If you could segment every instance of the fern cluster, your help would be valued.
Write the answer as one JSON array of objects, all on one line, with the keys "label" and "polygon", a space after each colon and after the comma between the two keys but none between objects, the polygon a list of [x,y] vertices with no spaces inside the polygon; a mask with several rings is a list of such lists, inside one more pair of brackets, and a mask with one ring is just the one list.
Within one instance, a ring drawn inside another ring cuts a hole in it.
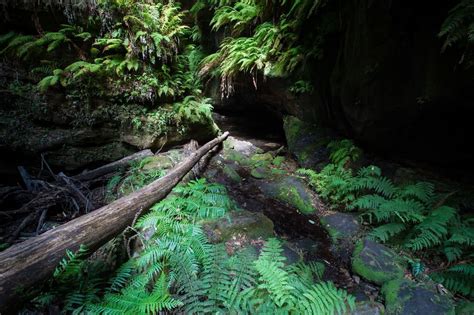
[{"label": "fern cluster", "polygon": [[146,169],[145,166],[152,160],[149,158],[145,158],[139,161],[134,161],[130,163],[130,167],[127,172],[119,172],[108,181],[106,187],[106,192],[110,200],[111,199],[115,199],[116,196],[124,196],[145,186],[157,179],[165,175],[165,171],[157,168]]},{"label": "fern cluster", "polygon": [[[198,122],[204,124],[211,124],[209,100],[202,97],[201,82],[197,74],[199,63],[203,56],[193,39],[192,29],[184,22],[186,11],[181,9],[179,2],[171,0],[150,1],[144,0],[100,0],[92,9],[93,13],[89,19],[78,19],[74,23],[61,25],[57,31],[45,32],[39,35],[21,34],[10,32],[0,36],[0,55],[8,57],[12,61],[18,60],[32,71],[38,79],[39,92],[45,92],[51,89],[61,90],[72,105],[80,104],[81,111],[95,110],[96,99],[111,99],[114,107],[122,104],[146,111],[144,120],[149,125],[156,126],[155,119],[158,114],[160,125],[151,131],[166,133],[171,127],[183,131],[188,124]],[[122,124],[134,125],[133,119],[143,115],[139,113],[133,117],[118,121]],[[88,116],[86,112],[79,116]]]},{"label": "fern cluster", "polygon": [[[64,310],[80,313],[109,314],[152,314],[169,311],[196,314],[254,313],[259,314],[342,314],[354,307],[355,299],[342,290],[338,289],[330,282],[323,282],[324,264],[317,262],[287,264],[281,243],[275,239],[269,239],[259,253],[251,246],[228,255],[223,244],[209,244],[199,222],[204,219],[221,217],[234,207],[223,186],[207,183],[203,178],[182,186],[178,186],[169,197],[154,206],[151,211],[136,223],[141,250],[118,268],[112,277],[107,277],[85,259],[85,251],[82,247],[76,254],[68,253],[68,258],[61,263],[55,274],[56,281],[53,290],[37,299],[45,304],[53,302],[63,301]],[[89,275],[96,275],[91,280]]]},{"label": "fern cluster", "polygon": [[458,209],[445,203],[447,198],[435,192],[435,187],[432,183],[424,182],[418,182],[406,185],[396,185],[388,178],[383,176],[380,168],[373,166],[363,167],[356,171],[349,168],[347,163],[360,155],[358,149],[353,149],[349,142],[342,142],[335,144],[331,144],[329,148],[331,152],[331,162],[320,172],[302,169],[298,172],[307,177],[310,184],[333,208],[358,211],[361,219],[372,226],[369,237],[380,242],[390,242],[415,253],[427,251],[436,256],[444,256],[448,264],[448,268],[444,271],[433,273],[433,278],[443,283],[447,288],[465,295],[472,295],[473,283],[469,267],[473,259],[472,252],[474,245],[474,220],[467,216],[461,216]]},{"label": "fern cluster", "polygon": [[461,0],[455,7],[451,9],[448,16],[442,25],[438,36],[444,38],[444,43],[441,51],[443,51],[452,46],[458,45],[465,49],[460,62],[466,61],[469,67],[472,65],[472,46],[474,42],[474,0]]},{"label": "fern cluster", "polygon": [[[261,72],[266,76],[286,76],[300,66],[305,58],[320,55],[319,47],[306,48],[301,45],[299,39],[299,33],[305,20],[316,12],[317,8],[324,5],[326,1],[288,1],[284,0],[271,2],[259,0],[239,0],[237,1],[200,1],[194,6],[201,9],[207,6],[215,11],[211,23],[213,30],[221,30],[228,31],[228,36],[222,42],[218,51],[205,58],[202,62],[201,74],[216,76],[221,79],[221,90],[224,96],[231,94],[234,88],[233,83],[238,73],[246,73],[252,76],[255,88],[257,88],[257,77]],[[277,16],[271,16],[277,12]]]}]

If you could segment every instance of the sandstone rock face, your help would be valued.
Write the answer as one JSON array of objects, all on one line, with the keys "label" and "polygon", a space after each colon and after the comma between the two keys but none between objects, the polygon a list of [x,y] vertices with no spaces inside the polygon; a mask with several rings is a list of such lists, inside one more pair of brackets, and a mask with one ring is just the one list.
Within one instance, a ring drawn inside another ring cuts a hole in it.
[{"label": "sandstone rock face", "polygon": [[[250,80],[239,76],[234,97],[222,100],[216,86],[209,90],[219,107],[245,111],[257,106],[264,106],[282,115],[287,113],[309,122],[315,123],[323,122],[334,127],[347,137],[351,137],[368,146],[395,155],[446,166],[458,162],[468,165],[473,156],[466,145],[474,131],[470,118],[474,113],[472,102],[474,91],[471,79],[474,71],[458,64],[463,52],[454,47],[441,54],[443,41],[436,36],[449,11],[456,3],[452,1],[435,3],[424,1],[395,0],[391,1],[352,0],[342,3],[328,3],[322,13],[323,17],[337,16],[338,24],[326,37],[321,60],[306,64],[301,72],[312,80],[313,94],[292,95],[288,89],[298,78],[268,78],[259,82],[257,91]],[[308,27],[317,27],[317,21],[310,21]]]}]

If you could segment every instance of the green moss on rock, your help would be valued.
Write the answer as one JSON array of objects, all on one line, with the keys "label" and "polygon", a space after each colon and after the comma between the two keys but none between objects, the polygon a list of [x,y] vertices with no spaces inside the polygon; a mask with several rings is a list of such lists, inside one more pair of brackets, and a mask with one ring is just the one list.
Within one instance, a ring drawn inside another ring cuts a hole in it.
[{"label": "green moss on rock", "polygon": [[395,279],[403,278],[406,265],[406,262],[392,250],[385,246],[367,239],[358,242],[355,247],[352,258],[352,268],[353,272],[361,276],[371,282],[381,285],[388,281]]},{"label": "green moss on rock", "polygon": [[326,145],[330,139],[328,131],[320,127],[304,122],[293,116],[286,116],[284,119],[284,129],[289,151],[296,156],[299,163],[304,167],[314,167],[328,158],[328,152]]},{"label": "green moss on rock", "polygon": [[296,187],[280,187],[280,191],[278,196],[280,200],[284,201],[293,206],[299,210],[303,213],[307,214],[315,212],[315,209],[310,201],[302,197],[300,193]]},{"label": "green moss on rock", "polygon": [[240,176],[233,167],[232,167],[228,165],[224,165],[223,170],[222,170],[225,175],[233,181],[236,182],[241,182],[242,178]]},{"label": "green moss on rock", "polygon": [[454,315],[454,308],[453,303],[447,296],[438,294],[435,290],[422,283],[418,283],[405,279],[395,279],[384,284],[381,291],[385,300],[386,314],[393,315],[412,315],[429,314],[450,315]]},{"label": "green moss on rock", "polygon": [[256,213],[243,210],[241,211],[235,211],[230,213],[225,217],[203,223],[203,228],[209,239],[212,243],[218,243],[227,241],[234,235],[240,234],[245,236],[250,239],[255,239],[260,238],[265,239],[273,236],[274,234],[273,230],[274,226],[272,221],[262,213]]},{"label": "green moss on rock", "polygon": [[157,155],[155,156],[151,156],[144,159],[143,164],[143,170],[163,169],[167,169],[172,168],[174,164],[170,157],[162,155]]},{"label": "green moss on rock", "polygon": [[281,156],[278,156],[273,159],[272,164],[277,167],[280,167],[283,163],[285,161],[285,157]]},{"label": "green moss on rock", "polygon": [[270,170],[268,168],[264,167],[259,167],[252,169],[250,175],[251,173],[251,176],[257,179],[261,179],[268,178],[271,174]]}]

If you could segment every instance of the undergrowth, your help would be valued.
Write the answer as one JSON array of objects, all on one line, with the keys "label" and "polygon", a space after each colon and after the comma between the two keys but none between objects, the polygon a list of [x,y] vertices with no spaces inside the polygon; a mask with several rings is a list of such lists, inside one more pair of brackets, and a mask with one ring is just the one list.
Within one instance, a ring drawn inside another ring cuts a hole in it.
[{"label": "undergrowth", "polygon": [[453,292],[472,297],[474,293],[473,255],[474,239],[474,217],[461,214],[455,203],[449,201],[452,194],[437,194],[434,184],[427,182],[415,182],[410,184],[398,185],[388,178],[383,176],[380,167],[370,165],[354,170],[350,164],[359,158],[361,151],[346,139],[329,145],[331,162],[319,172],[302,168],[299,173],[306,176],[310,184],[333,208],[343,211],[357,211],[360,219],[371,227],[368,237],[383,243],[389,243],[417,255],[436,260],[444,261],[445,267],[428,274],[435,280],[440,282]]},{"label": "undergrowth", "polygon": [[36,304],[60,303],[66,311],[76,313],[115,314],[153,314],[167,311],[197,314],[225,314],[232,313],[271,314],[342,314],[354,307],[355,299],[342,290],[338,289],[330,282],[323,282],[324,264],[318,262],[287,264],[280,241],[273,239],[267,240],[259,254],[252,246],[231,254],[227,253],[224,244],[209,244],[199,222],[204,219],[221,218],[235,207],[222,185],[208,183],[203,178],[177,187],[169,197],[155,205],[148,214],[139,219],[135,227],[137,240],[134,255],[117,269],[111,277],[106,277],[95,263],[86,259],[86,251],[83,247],[73,255],[70,251],[55,272],[49,291],[35,299]]},{"label": "undergrowth", "polygon": [[117,0],[101,0],[89,8],[90,16],[80,15],[68,24],[62,24],[58,29],[34,34],[22,34],[11,31],[0,36],[0,56],[14,65],[19,65],[30,73],[32,80],[37,80],[38,91],[47,96],[52,92],[65,94],[72,113],[81,112],[74,117],[74,125],[93,125],[94,115],[107,117],[101,107],[108,107],[112,112],[111,121],[135,127],[139,124],[145,126],[152,133],[163,135],[174,129],[184,132],[187,125],[194,123],[212,124],[210,101],[202,96],[200,77],[197,75],[199,63],[203,56],[201,49],[194,39],[191,27],[185,23],[186,13],[177,1]]}]

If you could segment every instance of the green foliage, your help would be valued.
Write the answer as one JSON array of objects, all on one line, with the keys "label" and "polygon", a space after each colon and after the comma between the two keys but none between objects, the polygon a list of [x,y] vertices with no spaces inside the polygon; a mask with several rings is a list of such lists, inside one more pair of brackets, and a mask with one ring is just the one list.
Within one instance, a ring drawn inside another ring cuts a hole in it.
[{"label": "green foliage", "polygon": [[88,262],[89,251],[85,246],[81,245],[76,254],[69,250],[66,251],[66,255],[55,270],[53,276],[48,285],[50,290],[34,299],[33,302],[40,307],[45,307],[54,301],[62,303],[64,312],[71,312],[74,314],[79,314],[83,311],[85,306],[99,301],[99,290],[103,277],[103,273],[105,270],[105,265],[100,261]]},{"label": "green foliage", "polygon": [[448,16],[442,25],[438,36],[444,38],[444,43],[441,51],[443,51],[452,46],[458,45],[465,49],[460,62],[467,61],[469,67],[472,65],[472,45],[474,42],[474,0],[462,0],[452,9],[450,11]]},{"label": "green foliage", "polygon": [[224,244],[212,245],[208,243],[199,222],[204,219],[221,217],[234,206],[222,185],[207,183],[204,178],[177,187],[169,197],[154,206],[148,214],[139,219],[136,225],[141,250],[135,252],[134,256],[118,268],[112,277],[96,277],[95,285],[86,285],[91,274],[97,275],[97,267],[91,268],[91,262],[85,260],[86,252],[83,248],[76,254],[68,253],[68,258],[61,263],[55,274],[56,284],[53,292],[36,299],[46,304],[58,297],[56,293],[61,293],[68,311],[79,313],[110,314],[144,314],[170,311],[177,312],[207,314],[213,313],[300,314],[342,314],[354,307],[355,299],[342,290],[338,290],[331,282],[322,282],[324,264],[315,262],[287,265],[280,242],[275,239],[268,239],[257,258],[256,250],[250,247],[234,252],[231,257],[226,251]]},{"label": "green foliage", "polygon": [[354,186],[353,184],[354,178],[352,174],[352,170],[347,169],[340,165],[329,164],[320,171],[322,172],[316,172],[309,169],[299,169],[298,174],[306,176],[308,179],[310,186],[316,190],[322,198],[330,202],[330,206],[333,208],[339,208],[347,206],[355,200],[356,196],[354,193]]},{"label": "green foliage", "polygon": [[359,159],[362,153],[361,149],[355,146],[352,141],[348,139],[337,141],[331,141],[327,146],[330,151],[330,159],[332,163],[339,165],[345,166],[349,162],[353,162]]},{"label": "green foliage", "polygon": [[[239,73],[251,74],[255,88],[257,88],[257,77],[261,72],[266,76],[288,76],[308,57],[317,57],[321,55],[319,41],[312,41],[311,48],[305,48],[300,44],[299,37],[303,23],[307,18],[315,13],[318,7],[324,5],[325,1],[297,1],[293,2],[285,1],[274,1],[270,3],[260,0],[241,0],[237,1],[200,1],[199,5],[194,5],[194,10],[202,9],[207,6],[214,10],[214,14],[211,24],[214,30],[225,28],[231,30],[230,35],[223,40],[218,51],[202,60],[201,74],[221,77],[221,92],[225,97],[233,92],[233,82]],[[267,13],[273,11],[273,15]]]},{"label": "green foliage", "polygon": [[460,263],[441,271],[433,273],[429,275],[436,281],[442,283],[445,287],[453,292],[461,294],[467,296],[471,298],[474,297],[474,264],[470,263]]},{"label": "green foliage", "polygon": [[194,96],[186,96],[182,102],[178,102],[174,104],[174,111],[176,112],[178,121],[182,120],[193,123],[212,121],[212,110],[211,99],[207,98],[201,99]]},{"label": "green foliage", "polygon": [[150,162],[150,158],[145,158],[139,161],[135,161],[131,162],[129,170],[123,175],[117,174],[111,178],[108,182],[106,186],[107,193],[110,199],[115,199],[114,196],[121,196],[126,195],[143,187],[154,181],[159,178],[165,176],[165,171],[160,169],[153,168],[147,169],[145,166]]},{"label": "green foliage", "polygon": [[[359,211],[361,220],[365,221],[372,226],[369,237],[380,242],[390,242],[412,252],[417,253],[424,251],[436,256],[445,256],[449,263],[447,269],[433,274],[434,279],[443,283],[448,288],[455,292],[466,295],[472,294],[469,275],[469,271],[464,267],[458,267],[450,265],[457,262],[462,265],[470,264],[472,260],[472,251],[474,244],[474,220],[467,216],[461,216],[458,209],[446,203],[447,196],[436,194],[434,184],[426,182],[418,182],[406,185],[396,185],[388,178],[383,176],[380,168],[373,166],[362,167],[356,172],[346,167],[348,162],[358,157],[360,153],[354,149],[352,143],[343,141],[330,145],[332,163],[323,168],[320,172],[304,169],[297,171],[307,177],[310,185],[334,208]],[[420,269],[414,268],[414,274],[418,274],[416,270]],[[463,277],[462,272],[467,272]]]},{"label": "green foliage", "polygon": [[185,11],[181,10],[179,3],[174,1],[120,0],[102,0],[93,8],[94,16],[86,20],[82,20],[81,25],[62,25],[58,31],[48,32],[37,36],[9,33],[0,37],[0,54],[27,60],[34,64],[39,60],[43,61],[52,60],[57,66],[46,73],[38,85],[40,91],[44,92],[53,86],[67,87],[66,94],[84,87],[91,95],[105,97],[114,97],[117,102],[132,101],[140,103],[148,102],[180,100],[185,95],[200,95],[200,81],[196,74],[197,48],[189,42],[190,30],[183,22]]},{"label": "green foliage", "polygon": [[309,81],[301,80],[297,80],[293,85],[289,87],[289,90],[292,94],[297,95],[303,94],[306,93],[311,93],[313,90],[313,86]]}]

